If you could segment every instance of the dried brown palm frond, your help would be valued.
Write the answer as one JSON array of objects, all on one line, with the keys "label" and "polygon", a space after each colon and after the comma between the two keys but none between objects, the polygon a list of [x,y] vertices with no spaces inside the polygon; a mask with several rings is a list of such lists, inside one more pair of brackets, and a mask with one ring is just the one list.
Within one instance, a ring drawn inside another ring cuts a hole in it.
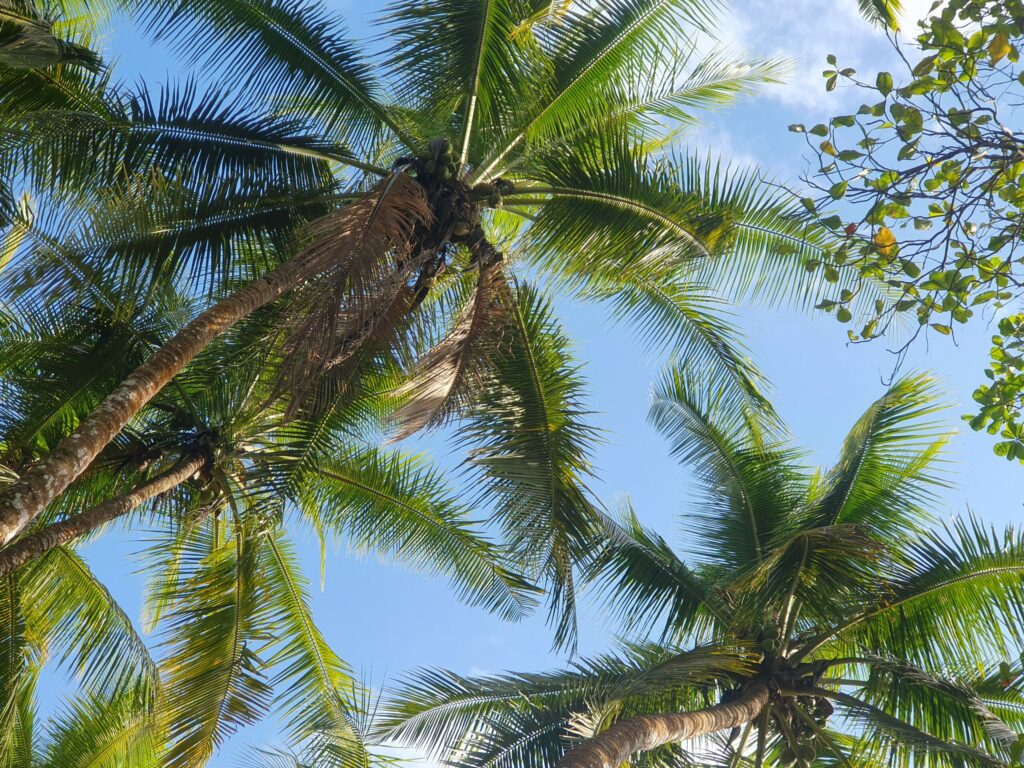
[{"label": "dried brown palm frond", "polygon": [[508,285],[500,263],[480,267],[478,282],[451,333],[424,355],[417,364],[413,378],[397,390],[396,394],[410,397],[405,405],[392,416],[396,429],[391,441],[401,440],[424,428],[439,425],[459,408],[486,370],[489,353],[500,341],[507,301]]},{"label": "dried brown palm frond", "polygon": [[374,321],[394,314],[389,311],[423,259],[431,257],[417,252],[414,245],[433,218],[421,186],[405,174],[395,174],[370,190],[365,197],[312,223],[308,234],[309,242],[300,258],[308,262],[310,279],[295,292],[278,386],[278,394],[290,393],[288,416],[293,416],[324,371],[353,348],[353,344],[372,335],[367,329],[379,325]]}]

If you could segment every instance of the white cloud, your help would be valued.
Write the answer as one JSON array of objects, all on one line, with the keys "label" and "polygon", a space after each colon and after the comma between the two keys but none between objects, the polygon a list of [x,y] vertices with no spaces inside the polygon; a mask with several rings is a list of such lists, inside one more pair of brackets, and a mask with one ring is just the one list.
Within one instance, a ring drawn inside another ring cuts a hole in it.
[{"label": "white cloud", "polygon": [[[767,95],[784,103],[812,109],[834,107],[843,94],[830,94],[825,91],[822,70],[827,69],[826,56],[831,53],[837,56],[840,66],[875,72],[893,55],[882,30],[869,24],[859,13],[856,0],[788,0],[735,0],[731,18],[722,25],[719,36],[722,47],[761,56],[784,56],[793,61],[793,74],[786,84],[767,89]],[[928,14],[933,0],[903,0],[902,25],[905,35],[914,36],[916,20]]]}]

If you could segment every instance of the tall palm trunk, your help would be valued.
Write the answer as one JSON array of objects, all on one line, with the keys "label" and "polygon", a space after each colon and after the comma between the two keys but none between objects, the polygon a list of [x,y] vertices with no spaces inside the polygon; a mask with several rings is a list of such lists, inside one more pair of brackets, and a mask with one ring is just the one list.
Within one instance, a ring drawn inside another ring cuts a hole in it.
[{"label": "tall palm trunk", "polygon": [[180,462],[167,471],[156,476],[126,493],[107,500],[83,513],[53,524],[14,543],[0,551],[0,577],[5,576],[31,560],[39,557],[54,548],[67,543],[131,511],[147,501],[174,488],[193,477],[205,465],[206,459],[200,455]]},{"label": "tall palm trunk", "polygon": [[302,281],[330,267],[344,266],[355,257],[365,257],[364,250],[379,258],[393,245],[406,246],[415,228],[429,217],[420,186],[408,177],[400,174],[379,185],[365,197],[324,220],[317,233],[319,240],[290,260],[199,315],[120,384],[55,449],[30,468],[0,495],[0,546],[9,542],[76,478],[144,406],[200,353],[209,343],[257,309],[273,301]]},{"label": "tall palm trunk", "polygon": [[757,682],[749,686],[736,700],[692,712],[637,716],[616,723],[605,731],[568,752],[555,768],[618,768],[636,753],[650,750],[660,746],[739,726],[754,720],[768,703],[769,693],[764,683]]}]

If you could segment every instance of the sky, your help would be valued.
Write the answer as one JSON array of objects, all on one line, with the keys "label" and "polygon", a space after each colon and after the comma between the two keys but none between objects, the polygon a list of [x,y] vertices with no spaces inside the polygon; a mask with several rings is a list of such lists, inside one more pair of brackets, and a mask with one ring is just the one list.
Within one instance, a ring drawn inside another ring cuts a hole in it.
[{"label": "sky", "polygon": [[[315,617],[335,650],[376,685],[399,679],[405,671],[424,666],[447,667],[463,673],[543,670],[566,660],[550,651],[551,635],[541,614],[516,625],[460,604],[445,583],[390,565],[356,557],[342,550],[328,560],[323,590],[314,594]],[[791,122],[815,124],[858,104],[858,94],[841,89],[826,94],[821,75],[827,53],[873,77],[892,57],[885,37],[858,17],[855,0],[738,0],[721,24],[719,46],[751,55],[786,56],[794,61],[791,80],[728,110],[713,114],[687,140],[688,146],[743,164],[754,164],[780,180],[797,183],[806,166],[803,141],[786,129]],[[610,326],[600,308],[561,301],[559,308],[590,382],[590,405],[607,440],[594,456],[599,481],[593,488],[604,502],[629,495],[641,519],[685,551],[688,532],[683,514],[689,493],[687,472],[668,457],[666,445],[646,423],[649,390],[664,360],[641,352],[626,328]],[[896,361],[883,342],[849,346],[844,329],[826,314],[746,305],[737,309],[737,320],[758,363],[774,385],[774,402],[813,464],[828,464],[836,457],[841,440],[859,414],[882,393]],[[956,437],[950,453],[956,487],[944,492],[937,513],[944,518],[970,509],[996,526],[1021,519],[1024,468],[992,455],[992,438],[966,431]],[[963,425],[958,416],[970,410],[970,393],[981,380],[992,332],[982,317],[954,340],[942,337],[917,344],[904,365],[905,370],[930,370],[941,380],[951,405],[945,416],[953,430]],[[84,554],[131,616],[140,616],[142,579],[138,574],[140,542],[115,533],[85,547]],[[153,84],[165,79],[171,63],[161,52],[141,48],[137,38],[122,30],[109,41],[122,78],[132,80],[137,72]],[[277,742],[274,722],[239,731],[213,760],[212,766],[232,766],[250,746]],[[344,15],[357,38],[377,34],[366,23],[385,4],[380,0],[334,0],[328,4]],[[615,630],[584,603],[579,651],[584,654],[609,648]],[[319,552],[310,539],[300,549],[311,580],[318,580]],[[441,461],[453,462],[442,434],[418,443]],[[932,0],[907,0],[905,27],[928,10]],[[49,674],[43,696],[52,703],[69,683]]]}]

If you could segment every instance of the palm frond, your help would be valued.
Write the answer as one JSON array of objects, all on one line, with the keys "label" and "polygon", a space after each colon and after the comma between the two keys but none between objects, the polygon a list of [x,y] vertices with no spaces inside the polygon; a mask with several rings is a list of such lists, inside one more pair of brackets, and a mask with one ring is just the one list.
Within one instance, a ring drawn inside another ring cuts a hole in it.
[{"label": "palm frond", "polygon": [[79,697],[66,704],[47,725],[47,733],[40,750],[39,768],[123,768],[127,766],[143,768],[158,765],[162,745],[157,718],[152,709],[152,702],[137,694],[123,692],[112,696],[88,695]]},{"label": "palm frond", "polygon": [[259,587],[260,539],[250,531],[236,530],[232,538],[222,541],[215,526],[208,525],[189,541],[184,572],[178,581],[166,585],[165,589],[179,590],[168,614],[162,642],[168,653],[160,663],[166,677],[166,716],[170,747],[165,761],[168,766],[179,768],[205,763],[227,735],[267,713],[273,700],[272,691],[259,651],[272,640],[272,627],[267,620],[270,607],[262,601]]},{"label": "palm frond", "polygon": [[748,668],[743,654],[717,647],[702,647],[684,652],[652,645],[639,645],[628,648],[622,656],[609,655],[577,661],[570,670],[541,674],[516,674],[471,678],[443,670],[421,670],[411,675],[396,694],[387,701],[381,720],[383,732],[401,743],[430,749],[432,754],[457,756],[462,749],[472,748],[478,736],[492,736],[490,747],[510,751],[516,746],[514,729],[502,728],[500,740],[493,730],[512,718],[550,713],[560,716],[566,731],[572,716],[603,704],[655,697],[701,685],[712,685],[732,673]]},{"label": "palm frond", "polygon": [[873,603],[855,607],[848,619],[818,639],[813,639],[807,644],[811,649],[830,639],[879,653],[886,652],[929,669],[954,662],[964,668],[1007,646],[1024,647],[1024,534],[1010,529],[1001,534],[982,525],[976,518],[959,519],[936,532],[925,533],[907,547]]},{"label": "palm frond", "polygon": [[198,4],[181,0],[151,0],[144,5],[143,20],[154,37],[171,40],[189,62],[202,62],[225,71],[250,73],[244,86],[248,92],[266,95],[288,94],[324,104],[317,116],[326,131],[343,139],[350,137],[356,144],[370,140],[385,126],[403,140],[405,132],[381,100],[380,87],[355,44],[346,39],[342,25],[325,10],[306,0],[233,0]]},{"label": "palm frond", "polygon": [[57,36],[51,19],[47,18],[31,0],[8,0],[0,10],[0,65],[13,69],[28,69],[45,68],[71,64],[95,71],[102,67],[99,55],[85,45]]},{"label": "palm frond", "polygon": [[867,19],[875,24],[895,30],[899,28],[899,15],[903,9],[903,4],[901,0],[858,0],[858,7],[861,14]]},{"label": "palm frond", "polygon": [[453,152],[460,165],[479,158],[483,145],[473,131],[478,125],[492,132],[531,97],[530,85],[536,81],[534,74],[540,65],[538,52],[530,37],[517,37],[512,33],[529,12],[530,4],[524,0],[487,0],[483,2],[445,1],[426,4],[393,3],[384,10],[382,19],[391,43],[386,62],[396,83],[397,95],[403,102],[414,106],[437,135],[453,135]]},{"label": "palm frond", "polygon": [[359,550],[375,552],[404,565],[451,578],[459,595],[468,602],[484,606],[507,619],[521,619],[533,604],[532,589],[519,575],[515,574],[499,549],[481,531],[449,489],[441,474],[420,458],[368,448],[350,448],[345,454],[319,465],[306,492],[306,504],[319,506],[319,517],[325,526],[343,535]]},{"label": "palm frond", "polygon": [[682,30],[693,30],[713,23],[712,4],[697,0],[615,0],[611,2],[585,2],[566,10],[561,24],[546,31],[549,36],[544,45],[552,60],[553,82],[506,136],[497,141],[474,173],[474,178],[485,179],[501,174],[501,166],[511,151],[523,142],[547,139],[590,122],[591,115],[603,113],[607,95],[642,71],[646,62],[658,59],[661,49],[674,47]]},{"label": "palm frond", "polygon": [[939,674],[929,672],[899,659],[868,656],[865,660],[870,670],[867,683],[858,694],[862,699],[909,723],[942,739],[978,745],[985,744],[992,752],[1001,743],[1005,745],[1017,739],[1015,731],[998,717],[989,708],[970,680],[949,673]]},{"label": "palm frond", "polygon": [[278,393],[291,393],[286,417],[291,418],[300,413],[308,394],[345,346],[350,336],[360,337],[364,319],[379,314],[382,308],[388,315],[396,301],[401,301],[407,281],[417,270],[425,257],[415,246],[414,233],[419,226],[427,225],[433,217],[422,186],[403,173],[396,172],[376,185],[371,192],[342,208],[313,222],[307,233],[308,243],[296,258],[309,265],[310,275],[317,274],[319,279],[308,283],[293,298],[304,303],[304,311],[282,323],[286,331]]},{"label": "palm frond", "polygon": [[498,266],[481,266],[476,287],[466,303],[449,335],[420,358],[410,380],[395,392],[397,396],[408,399],[393,416],[397,428],[393,440],[399,441],[425,428],[440,425],[457,412],[490,370],[490,358],[500,339],[505,320],[505,306],[508,288],[503,270]]},{"label": "palm frond", "polygon": [[[348,665],[333,652],[314,623],[309,603],[308,586],[296,561],[295,553],[289,542],[280,533],[270,533],[262,550],[263,561],[260,570],[266,582],[266,593],[273,602],[274,624],[277,628],[278,645],[267,665],[279,668],[271,682],[276,692],[275,705],[287,720],[287,732],[292,742],[298,743],[320,731],[327,731],[339,738],[344,734],[358,754],[366,752],[356,722],[359,687]],[[363,765],[368,761],[363,755],[352,764]]]},{"label": "palm frond", "polygon": [[467,420],[459,440],[472,451],[468,466],[480,477],[480,502],[493,504],[494,518],[503,528],[515,560],[521,563],[528,577],[542,580],[550,589],[550,619],[556,626],[556,644],[571,643],[575,632],[574,563],[589,550],[597,521],[585,484],[590,474],[589,454],[598,436],[585,421],[584,393],[578,367],[570,355],[569,342],[553,317],[549,302],[533,288],[522,283],[509,292],[505,333],[501,351],[495,355],[495,375],[479,392],[467,412]]},{"label": "palm frond", "polygon": [[86,690],[108,692],[112,695],[125,690],[137,691],[138,696],[155,696],[159,683],[157,669],[144,640],[139,635],[129,617],[80,556],[67,548],[59,547],[18,570],[26,624],[36,636],[48,638],[58,662],[80,678]]},{"label": "palm frond", "polygon": [[807,525],[853,524],[862,527],[891,545],[919,533],[921,525],[928,521],[927,507],[935,501],[934,489],[943,485],[943,478],[932,469],[940,460],[941,452],[948,439],[948,432],[931,418],[942,406],[937,402],[934,380],[922,375],[907,375],[892,384],[886,393],[871,405],[855,424],[843,443],[839,462],[826,476],[820,495],[809,513]]},{"label": "palm frond", "polygon": [[587,567],[587,582],[596,584],[595,591],[602,597],[608,613],[621,622],[627,631],[639,631],[644,634],[658,624],[663,624],[662,637],[670,641],[687,637],[706,639],[713,620],[726,627],[730,622],[729,609],[715,594],[714,588],[683,562],[661,536],[643,527],[632,508],[626,503],[621,508],[617,517],[604,517],[602,521],[606,541]]},{"label": "palm frond", "polygon": [[861,727],[870,730],[872,738],[860,740],[855,756],[863,753],[869,760],[886,756],[890,765],[903,766],[916,765],[949,767],[961,765],[980,766],[1000,766],[1004,764],[1001,759],[977,747],[952,740],[939,738],[855,697],[845,693],[821,691],[821,694],[835,701],[843,715]]},{"label": "palm frond", "polygon": [[702,550],[717,561],[741,569],[757,566],[774,540],[792,525],[792,513],[802,492],[794,449],[778,441],[784,432],[776,415],[762,399],[752,400],[747,392],[684,366],[671,366],[662,376],[653,394],[649,420],[669,441],[672,455],[693,468],[706,502],[696,517]]},{"label": "palm frond", "polygon": [[31,728],[34,715],[33,696],[34,683],[39,670],[40,647],[32,648],[25,634],[25,624],[16,575],[8,575],[0,584],[0,688],[0,759],[12,767],[26,765],[22,758],[27,754],[30,758],[33,744]]}]

